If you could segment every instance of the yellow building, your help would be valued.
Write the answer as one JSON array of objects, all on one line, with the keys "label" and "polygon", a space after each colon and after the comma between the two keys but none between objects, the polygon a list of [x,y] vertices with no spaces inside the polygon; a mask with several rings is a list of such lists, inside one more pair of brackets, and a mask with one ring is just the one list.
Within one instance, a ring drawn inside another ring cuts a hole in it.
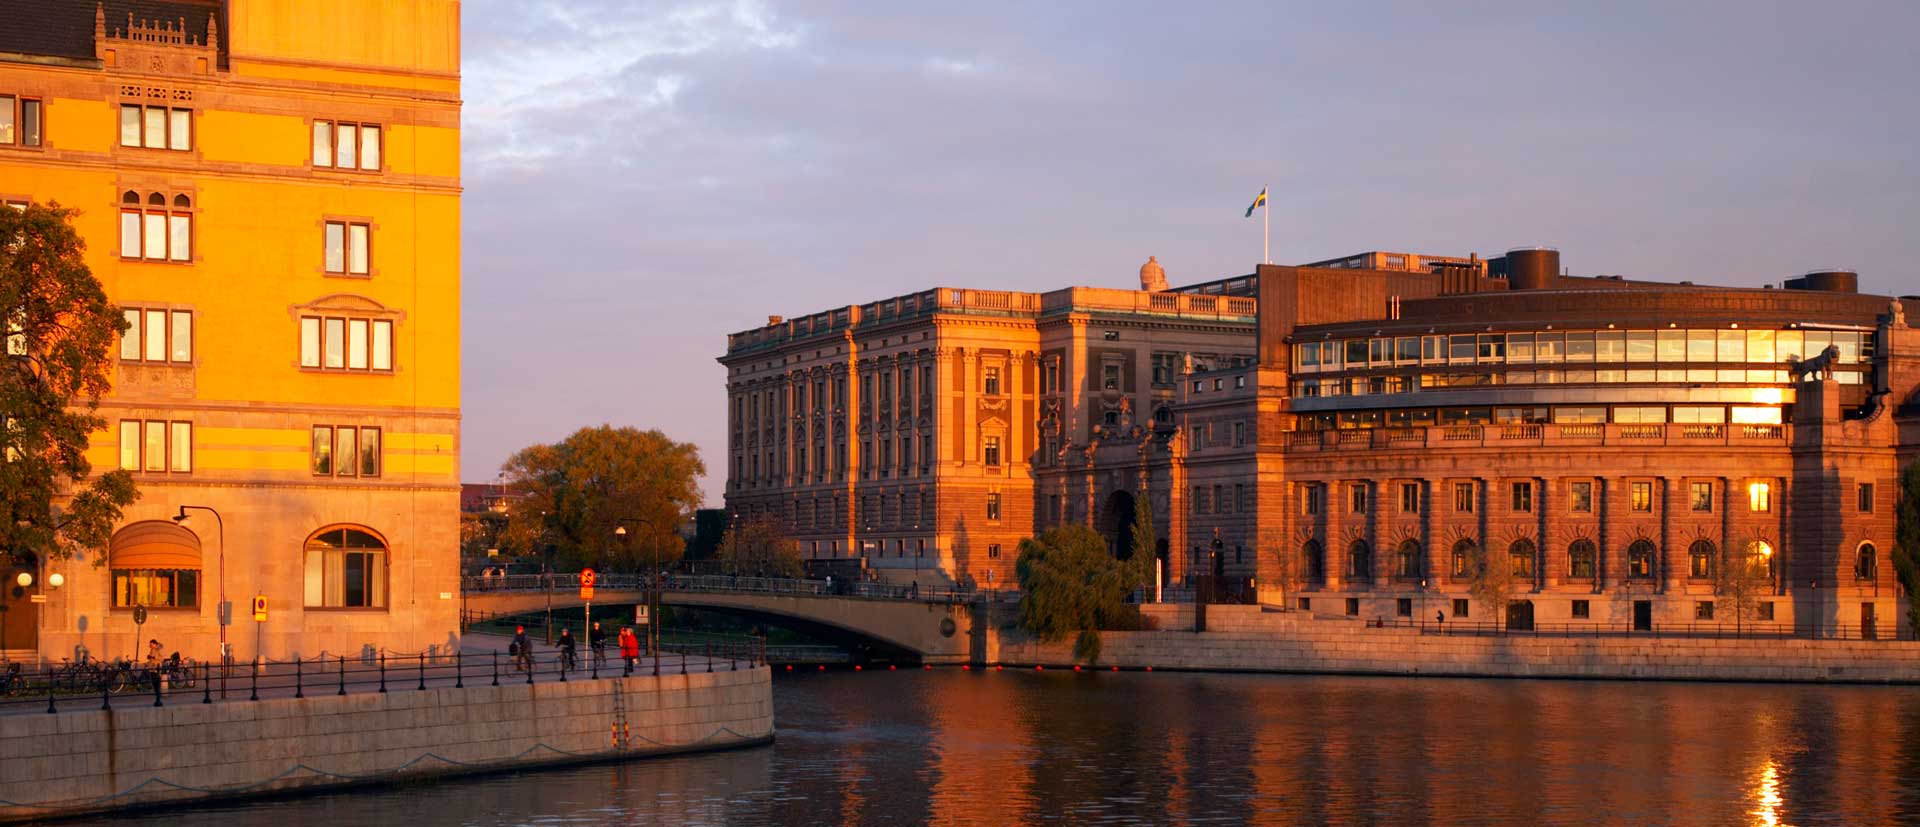
[{"label": "yellow building", "polygon": [[[132,468],[141,494],[101,558],[51,563],[16,551],[6,565],[5,646],[14,657],[69,658],[83,645],[96,658],[132,654],[151,638],[195,658],[215,658],[226,640],[237,658],[361,654],[368,645],[406,653],[452,644],[457,633],[460,203],[459,3],[455,0],[173,0],[40,0],[9,4],[0,33],[0,203],[53,202],[76,209],[89,265],[132,324],[118,352],[114,389],[99,408],[109,427],[92,438],[95,469]],[[267,620],[253,620],[254,597],[266,598]],[[233,602],[231,626],[220,624],[222,600]],[[34,575],[30,588],[16,588],[19,570]]]}]

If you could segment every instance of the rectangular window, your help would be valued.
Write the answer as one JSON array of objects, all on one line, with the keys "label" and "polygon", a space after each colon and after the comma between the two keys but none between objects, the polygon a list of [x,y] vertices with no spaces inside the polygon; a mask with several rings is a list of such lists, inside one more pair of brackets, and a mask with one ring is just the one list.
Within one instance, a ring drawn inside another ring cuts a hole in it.
[{"label": "rectangular window", "polygon": [[986,518],[990,521],[998,522],[1001,518],[1001,496],[999,492],[988,492],[986,502]]},{"label": "rectangular window", "polygon": [[984,372],[983,386],[985,395],[992,396],[997,396],[1001,394],[1001,371],[999,367],[985,367]]},{"label": "rectangular window", "polygon": [[1350,512],[1355,513],[1366,513],[1368,504],[1367,487],[1363,484],[1352,484],[1350,488]]},{"label": "rectangular window", "polygon": [[1303,513],[1309,515],[1318,515],[1325,512],[1325,490],[1324,486],[1317,484],[1309,484],[1303,487]]},{"label": "rectangular window", "polygon": [[1748,487],[1750,511],[1755,512],[1771,512],[1771,484],[1767,482],[1751,482]]},{"label": "rectangular window", "polygon": [[192,260],[194,214],[190,210],[191,197],[185,195],[174,195],[171,210],[164,194],[151,193],[142,207],[136,194],[129,193],[124,199],[121,214],[120,254],[122,258],[188,263]]},{"label": "rectangular window", "polygon": [[1872,513],[1874,509],[1874,485],[1870,483],[1858,483],[1857,488],[1857,509],[1859,513]]},{"label": "rectangular window", "polygon": [[193,465],[192,423],[183,421],[137,420],[123,420],[120,424],[120,466],[129,471],[159,473],[191,473]]},{"label": "rectangular window", "polygon": [[312,164],[317,167],[329,167],[333,165],[333,126],[331,122],[325,121],[314,121],[312,135]]},{"label": "rectangular window", "polygon": [[317,476],[379,476],[382,469],[382,446],[381,429],[376,427],[314,425],[312,429],[311,450],[311,472]]},{"label": "rectangular window", "polygon": [[1414,514],[1420,512],[1420,487],[1418,483],[1401,483],[1400,488],[1400,509],[1402,513]]},{"label": "rectangular window", "polygon": [[199,569],[112,569],[114,608],[151,607],[178,608],[194,608],[198,606],[198,591]]},{"label": "rectangular window", "polygon": [[191,149],[191,109],[123,104],[121,108],[120,144],[124,146],[187,151]]},{"label": "rectangular window", "polygon": [[1630,486],[1630,509],[1635,512],[1648,513],[1653,510],[1652,495],[1652,485],[1648,482],[1632,482]]},{"label": "rectangular window", "polygon": [[1452,600],[1453,606],[1453,614],[1455,618],[1465,618],[1470,617],[1470,601],[1467,599],[1456,598]]},{"label": "rectangular window", "polygon": [[129,326],[123,335],[119,356],[122,361],[137,362],[186,364],[192,362],[193,344],[192,311],[125,308],[123,314]]},{"label": "rectangular window", "polygon": [[1212,499],[1216,506],[1216,510],[1220,513],[1232,513],[1234,503],[1226,499],[1223,495],[1223,486],[1218,484],[1212,485]]},{"label": "rectangular window", "polygon": [[1531,512],[1533,508],[1533,484],[1529,482],[1514,482],[1511,487],[1512,510],[1516,512]]},{"label": "rectangular window", "polygon": [[1569,510],[1578,513],[1590,513],[1593,509],[1593,502],[1592,497],[1593,487],[1591,482],[1572,482],[1569,488]]},{"label": "rectangular window", "polygon": [[1120,388],[1121,369],[1119,365],[1110,365],[1103,365],[1102,382],[1103,389],[1116,389]]},{"label": "rectangular window", "polygon": [[327,221],[324,227],[324,265],[326,273],[350,275],[370,275],[370,225],[363,222]]},{"label": "rectangular window", "polygon": [[1590,618],[1590,601],[1586,600],[1572,600],[1570,616],[1576,619],[1586,619]]},{"label": "rectangular window", "polygon": [[1474,511],[1475,489],[1474,483],[1467,482],[1465,483],[1456,483],[1454,489],[1455,511],[1461,513],[1470,513]]},{"label": "rectangular window", "polygon": [[1695,606],[1695,620],[1714,620],[1714,608],[1715,604],[1711,601],[1696,601]]},{"label": "rectangular window", "polygon": [[345,367],[345,320],[338,318],[328,318],[324,320],[323,365],[326,368],[340,369]]},{"label": "rectangular window", "polygon": [[1001,555],[1001,544],[988,544],[988,559],[999,559]]},{"label": "rectangular window", "polygon": [[321,366],[322,341],[322,320],[317,317],[302,317],[301,322],[301,352],[300,363],[301,367],[317,368]]},{"label": "rectangular window", "polygon": [[0,95],[0,145],[39,146],[42,142],[42,104],[39,99],[19,97],[10,95]]},{"label": "rectangular window", "polygon": [[[384,608],[387,571],[386,553],[384,549],[348,547],[340,548],[315,543],[306,548],[304,566],[304,600],[306,608]],[[350,544],[357,532],[348,531],[345,536]],[[340,536],[335,532],[327,532],[326,537]]]},{"label": "rectangular window", "polygon": [[368,368],[368,347],[369,325],[368,320],[360,319],[348,319],[347,324],[347,369],[352,370],[364,370]]},{"label": "rectangular window", "polygon": [[1001,463],[1001,438],[997,436],[988,436],[984,438],[983,453],[983,464],[989,467],[998,467]]},{"label": "rectangular window", "polygon": [[1711,512],[1713,508],[1713,490],[1711,482],[1692,482],[1690,486],[1690,509],[1695,512]]},{"label": "rectangular window", "polygon": [[358,137],[356,126],[351,124],[337,124],[335,129],[336,135],[335,147],[336,151],[336,167],[344,169],[352,169],[358,167],[357,160]]}]

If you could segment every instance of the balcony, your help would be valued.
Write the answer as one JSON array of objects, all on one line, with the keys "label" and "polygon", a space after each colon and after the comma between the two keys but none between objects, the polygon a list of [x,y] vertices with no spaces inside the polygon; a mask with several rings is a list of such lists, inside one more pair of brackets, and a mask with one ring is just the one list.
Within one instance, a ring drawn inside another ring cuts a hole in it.
[{"label": "balcony", "polygon": [[1289,453],[1303,453],[1382,450],[1583,446],[1647,447],[1752,446],[1786,447],[1791,441],[1791,426],[1758,424],[1539,424],[1473,425],[1288,432],[1283,447]]}]

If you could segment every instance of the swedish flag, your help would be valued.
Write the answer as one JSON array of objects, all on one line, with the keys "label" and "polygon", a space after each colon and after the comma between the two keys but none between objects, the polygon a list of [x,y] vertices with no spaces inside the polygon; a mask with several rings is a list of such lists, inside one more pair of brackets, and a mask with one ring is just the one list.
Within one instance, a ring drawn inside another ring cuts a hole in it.
[{"label": "swedish flag", "polygon": [[1267,189],[1263,188],[1259,195],[1258,195],[1246,210],[1245,217],[1250,218],[1255,210],[1265,205],[1267,201]]}]

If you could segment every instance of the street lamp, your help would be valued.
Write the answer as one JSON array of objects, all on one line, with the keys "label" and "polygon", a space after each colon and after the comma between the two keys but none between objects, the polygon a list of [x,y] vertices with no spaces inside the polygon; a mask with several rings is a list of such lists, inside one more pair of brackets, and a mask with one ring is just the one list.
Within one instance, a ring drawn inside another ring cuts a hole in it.
[{"label": "street lamp", "polygon": [[[648,654],[653,655],[657,652],[661,619],[658,612],[658,553],[657,544],[648,542],[649,566],[645,583],[647,584],[643,597],[648,607],[648,621],[647,628]],[[627,525],[632,524],[645,527],[651,532],[654,528],[653,522],[647,518],[630,516],[616,519],[615,535],[619,537],[628,537]]]},{"label": "street lamp", "polygon": [[220,513],[212,507],[193,505],[181,505],[172,520],[183,528],[190,528],[190,519],[187,510],[203,510],[211,513],[216,521],[219,546],[219,604],[216,609],[219,629],[220,652],[223,664],[230,655],[227,637],[227,626],[231,619],[231,608],[227,597],[224,558],[225,543],[224,538],[224,522]]}]

